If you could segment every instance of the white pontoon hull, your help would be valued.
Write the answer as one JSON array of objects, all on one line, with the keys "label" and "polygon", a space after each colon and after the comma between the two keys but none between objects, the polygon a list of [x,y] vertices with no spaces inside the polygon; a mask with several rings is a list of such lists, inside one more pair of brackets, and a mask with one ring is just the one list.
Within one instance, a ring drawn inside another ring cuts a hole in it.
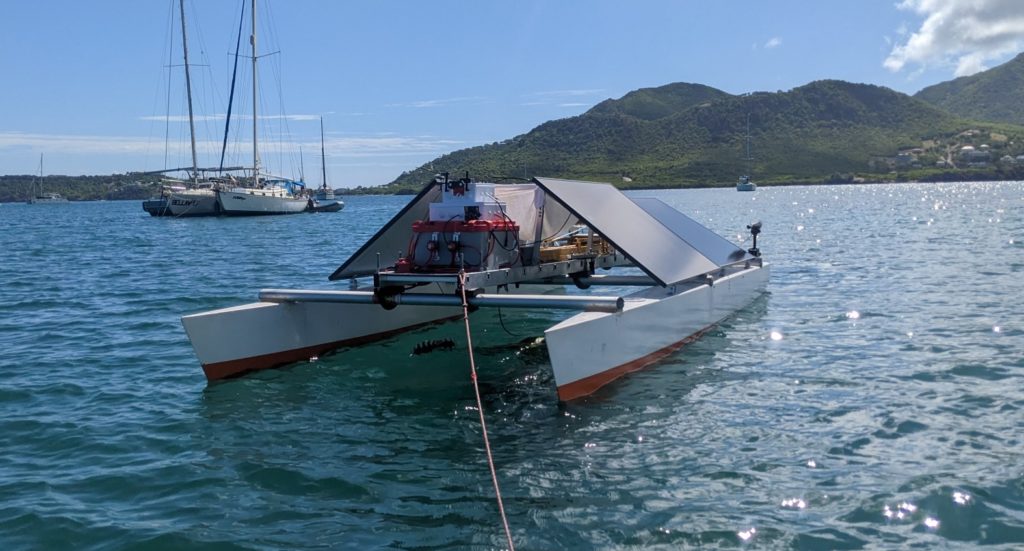
[{"label": "white pontoon hull", "polygon": [[[718,280],[712,287],[706,284],[648,288],[627,297],[623,311],[615,314],[587,312],[576,315],[548,329],[545,333],[560,400],[568,400],[587,395],[624,374],[644,367],[669,354],[699,335],[706,329],[746,305],[764,291],[769,269],[766,265],[741,270]],[[233,377],[243,373],[307,360],[337,348],[368,343],[424,325],[461,317],[461,308],[403,305],[389,311],[376,304],[344,304],[317,302],[259,302],[182,317],[182,322],[208,379],[212,381]]]},{"label": "white pontoon hull", "polygon": [[338,348],[372,342],[423,325],[461,315],[460,308],[420,306],[386,310],[378,305],[335,304],[310,302],[296,303],[280,303],[258,302],[183,317],[182,322],[207,377],[211,381],[233,377],[251,371],[270,368],[308,359]]},{"label": "white pontoon hull", "polygon": [[622,312],[613,314],[587,312],[578,314],[548,329],[545,336],[560,400],[569,400],[590,394],[599,388],[627,373],[641,369],[665,357],[699,336],[710,327],[748,304],[765,291],[770,269],[766,264],[738,271],[715,281],[713,285],[701,284],[648,288],[628,296]]}]

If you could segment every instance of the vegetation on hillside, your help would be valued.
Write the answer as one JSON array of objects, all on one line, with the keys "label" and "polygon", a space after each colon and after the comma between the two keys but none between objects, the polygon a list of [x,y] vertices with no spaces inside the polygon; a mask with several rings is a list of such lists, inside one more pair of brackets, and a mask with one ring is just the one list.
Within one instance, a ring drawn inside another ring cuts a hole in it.
[{"label": "vegetation on hillside", "polygon": [[1024,54],[1020,54],[1010,61],[992,69],[973,75],[959,78],[927,87],[918,92],[915,97],[959,116],[971,119],[1018,124],[1024,124]]},{"label": "vegetation on hillside", "polygon": [[90,176],[73,176],[51,175],[40,178],[32,175],[16,175],[0,176],[0,202],[23,202],[39,193],[39,182],[44,193],[58,193],[70,200],[114,200],[143,199],[159,193],[159,180],[157,176],[134,174]]},{"label": "vegetation on hillside", "polygon": [[[699,85],[677,84],[632,92],[618,100],[608,100],[579,116],[547,122],[529,132],[506,141],[451,152],[403,175],[380,191],[401,192],[418,189],[438,172],[468,173],[480,179],[539,175],[613,182],[621,187],[673,187],[729,185],[746,172],[762,183],[817,182],[854,177],[875,180],[899,180],[899,169],[925,171],[941,159],[950,165],[932,169],[936,173],[956,167],[959,148],[981,136],[1001,136],[1007,154],[1023,154],[1024,127],[968,121],[909,96],[877,86],[830,80],[814,82],[787,92],[735,96]],[[752,161],[743,158],[749,116]],[[900,153],[914,158],[903,166],[896,166],[906,160]]]}]

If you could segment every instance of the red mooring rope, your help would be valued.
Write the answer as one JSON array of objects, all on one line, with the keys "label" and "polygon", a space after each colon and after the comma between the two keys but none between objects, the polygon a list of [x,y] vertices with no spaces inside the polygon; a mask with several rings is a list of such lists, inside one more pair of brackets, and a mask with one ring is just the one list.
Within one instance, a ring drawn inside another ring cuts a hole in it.
[{"label": "red mooring rope", "polygon": [[501,518],[510,551],[515,551],[510,529],[505,512],[494,462],[489,442],[484,413],[478,382],[472,343],[468,312],[468,304],[466,292],[466,275],[464,270],[460,270],[459,278],[463,310],[471,372],[471,377],[474,387],[486,453]]}]

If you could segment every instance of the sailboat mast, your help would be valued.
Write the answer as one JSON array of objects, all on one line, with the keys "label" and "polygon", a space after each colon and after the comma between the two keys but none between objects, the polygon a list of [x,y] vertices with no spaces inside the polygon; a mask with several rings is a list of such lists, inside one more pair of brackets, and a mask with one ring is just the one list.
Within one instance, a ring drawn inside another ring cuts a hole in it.
[{"label": "sailboat mast", "polygon": [[184,4],[184,0],[179,0],[181,22],[182,40],[188,104],[191,145],[192,167],[192,176],[193,184],[198,184],[198,169],[195,134],[192,94],[187,42],[187,37]]},{"label": "sailboat mast", "polygon": [[225,122],[224,133],[222,144],[222,150],[220,159],[219,170],[223,171],[230,126],[236,80],[238,69],[238,62],[240,51],[240,42],[244,21],[244,2],[242,6],[239,23],[239,29],[236,38],[236,45],[231,83],[229,94],[229,99]]},{"label": "sailboat mast", "polygon": [[320,118],[321,140],[322,168],[322,177],[323,187],[326,191],[327,188],[326,167],[326,160],[324,144],[324,138],[323,121],[321,116]]},{"label": "sailboat mast", "polygon": [[253,183],[254,187],[258,187],[259,183],[259,164],[257,125],[258,98],[257,87],[257,52],[256,29],[256,0],[252,0],[251,5],[252,32],[250,39],[252,47],[252,81],[253,125],[253,157],[254,161],[253,174]]},{"label": "sailboat mast", "polygon": [[746,153],[745,157],[746,165],[746,172],[748,177],[752,176],[751,175],[752,169],[752,158],[750,154],[750,115],[751,114],[747,113],[746,122]]}]

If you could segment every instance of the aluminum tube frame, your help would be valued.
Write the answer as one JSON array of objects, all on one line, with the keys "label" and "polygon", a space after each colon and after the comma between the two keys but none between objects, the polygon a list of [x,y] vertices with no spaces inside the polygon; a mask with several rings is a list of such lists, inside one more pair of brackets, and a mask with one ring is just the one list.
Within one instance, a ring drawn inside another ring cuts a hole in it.
[{"label": "aluminum tube frame", "polygon": [[[458,307],[462,305],[461,297],[453,295],[418,293],[399,294],[383,297],[371,291],[341,291],[285,289],[262,289],[259,293],[259,300],[265,302],[283,303],[294,302],[321,302],[334,303],[395,305],[444,306]],[[467,296],[469,305],[476,307],[525,308],[530,309],[560,309],[595,312],[615,313],[621,311],[624,305],[624,298],[614,296],[563,296],[512,294],[479,294]]]}]

